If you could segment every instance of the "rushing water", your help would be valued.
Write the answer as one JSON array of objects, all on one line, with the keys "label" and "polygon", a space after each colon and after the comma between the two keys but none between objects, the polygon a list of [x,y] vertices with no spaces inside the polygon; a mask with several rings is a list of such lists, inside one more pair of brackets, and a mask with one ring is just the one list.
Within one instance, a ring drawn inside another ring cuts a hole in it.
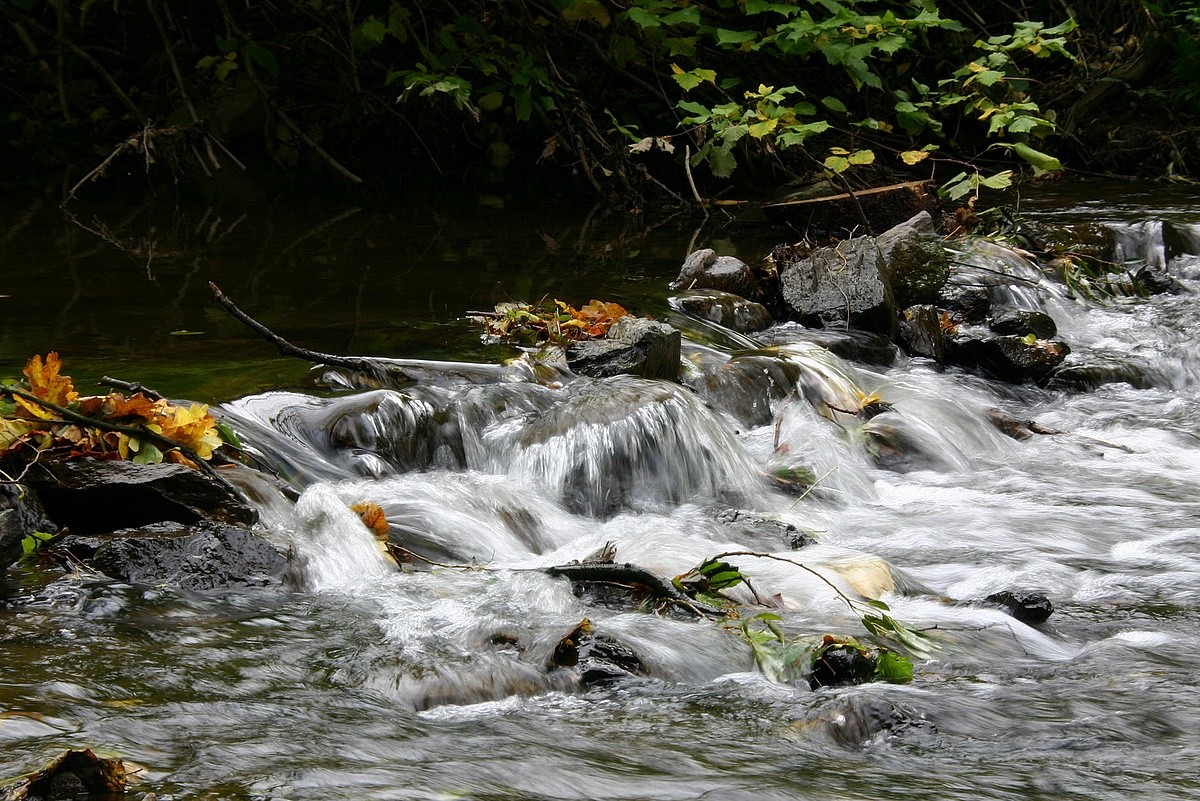
[{"label": "rushing water", "polygon": [[[768,364],[788,391],[771,393],[755,382],[709,381],[699,391],[630,378],[464,384],[453,379],[335,396],[297,390],[304,369],[279,368],[252,349],[265,347],[204,308],[198,289],[206,278],[271,310],[264,317],[304,345],[356,353],[461,358],[473,334],[454,318],[526,290],[580,291],[665,313],[665,286],[696,233],[688,224],[649,231],[568,229],[561,217],[536,218],[519,230],[511,217],[472,232],[443,210],[440,232],[411,212],[432,256],[412,253],[414,236],[383,236],[397,212],[296,215],[295,231],[255,234],[265,242],[253,261],[162,265],[152,290],[160,320],[134,319],[127,330],[88,304],[97,342],[87,345],[72,310],[107,280],[108,314],[119,317],[125,290],[144,306],[147,291],[129,276],[89,278],[88,259],[126,260],[128,254],[79,256],[82,239],[68,248],[66,280],[14,278],[2,303],[26,302],[34,291],[79,292],[75,305],[42,326],[4,327],[1,342],[44,350],[44,342],[78,354],[87,370],[114,372],[105,359],[205,400],[282,388],[229,401],[221,408],[248,443],[304,490],[296,503],[264,497],[264,535],[291,548],[297,576],[285,591],[230,592],[216,597],[111,583],[97,576],[46,577],[25,566],[10,577],[12,605],[0,614],[0,757],[3,774],[34,768],[59,748],[90,746],[119,754],[145,768],[136,792],[161,798],[882,799],[1200,797],[1200,205],[1187,201],[1042,196],[1032,214],[1066,220],[1104,220],[1119,230],[1128,258],[1157,261],[1183,282],[1185,292],[1107,304],[1078,304],[1019,255],[982,246],[959,259],[1016,277],[994,291],[1049,311],[1075,350],[1073,360],[1135,363],[1144,376],[1143,388],[1109,383],[1087,394],[1000,385],[903,357],[891,369],[852,365],[798,342],[749,358],[739,348],[688,347],[686,354],[699,371]],[[586,557],[611,542],[618,559],[676,576],[710,556],[755,550],[802,563],[732,555],[761,598],[771,598],[789,634],[865,634],[839,595],[884,599],[901,621],[931,634],[936,649],[917,658],[913,683],[813,690],[768,681],[740,637],[712,622],[590,603],[538,569]],[[584,618],[640,655],[648,675],[612,687],[580,691],[569,672],[544,668],[554,648]],[[380,504],[396,539],[444,567],[398,572],[346,504]],[[1047,623],[1035,628],[973,601],[1004,589],[1047,593],[1057,608]],[[737,233],[703,228],[693,239],[748,258],[772,237],[752,224]],[[139,356],[137,341],[156,331],[209,369],[172,376],[170,353]],[[1063,432],[1015,442],[988,423],[989,409],[1031,419]],[[763,471],[803,467],[821,478],[803,499],[774,488]],[[836,411],[873,392],[893,407],[861,427]],[[879,464],[863,445],[875,433],[903,446],[902,457]],[[328,285],[310,301],[306,266],[324,256]],[[27,248],[28,231],[6,241],[6,281]],[[388,319],[399,334],[394,340],[364,332]],[[331,230],[361,215],[362,226],[340,240]],[[810,531],[818,541],[792,550],[790,537]],[[583,252],[607,246],[621,251],[618,261]],[[540,232],[574,244],[549,252]],[[571,263],[578,273],[569,284],[552,265]],[[1164,246],[1163,220],[1181,245]]]}]

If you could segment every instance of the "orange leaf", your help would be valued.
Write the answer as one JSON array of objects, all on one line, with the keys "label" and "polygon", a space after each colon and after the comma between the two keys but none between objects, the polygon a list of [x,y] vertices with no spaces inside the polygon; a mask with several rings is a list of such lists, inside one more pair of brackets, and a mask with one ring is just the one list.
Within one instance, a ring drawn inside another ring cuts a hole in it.
[{"label": "orange leaf", "polygon": [[379,505],[369,502],[362,502],[351,506],[352,511],[360,515],[364,523],[375,535],[377,539],[386,542],[388,538],[388,534],[390,527],[384,511]]},{"label": "orange leaf", "polygon": [[[50,352],[44,360],[38,355],[31,357],[23,371],[29,382],[31,393],[37,397],[60,406],[66,406],[78,397],[69,376],[60,375],[61,361],[58,352]],[[16,401],[25,411],[37,418],[44,419],[52,419],[54,414],[34,403],[18,397]]]}]

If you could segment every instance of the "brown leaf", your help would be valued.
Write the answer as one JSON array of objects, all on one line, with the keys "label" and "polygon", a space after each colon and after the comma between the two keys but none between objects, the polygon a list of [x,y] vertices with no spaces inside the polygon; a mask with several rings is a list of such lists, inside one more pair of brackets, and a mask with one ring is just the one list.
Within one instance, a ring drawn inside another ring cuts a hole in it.
[{"label": "brown leaf", "polygon": [[377,504],[370,502],[362,502],[351,506],[351,510],[359,514],[367,528],[371,530],[379,540],[387,542],[390,526],[383,509]]}]

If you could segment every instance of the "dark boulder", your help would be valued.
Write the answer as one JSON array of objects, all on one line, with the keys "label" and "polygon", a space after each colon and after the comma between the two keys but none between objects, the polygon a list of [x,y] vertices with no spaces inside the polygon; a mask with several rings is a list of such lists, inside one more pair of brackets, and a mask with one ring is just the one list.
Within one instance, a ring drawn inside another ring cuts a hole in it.
[{"label": "dark boulder", "polygon": [[814,690],[824,687],[852,685],[870,682],[875,677],[876,661],[863,647],[847,643],[825,644],[817,653],[807,678],[810,688]]},{"label": "dark boulder", "polygon": [[1054,370],[1046,384],[1050,389],[1080,392],[1090,392],[1106,384],[1115,383],[1124,383],[1138,389],[1149,389],[1154,383],[1144,366],[1130,361],[1114,360],[1110,361],[1098,361],[1061,365]]},{"label": "dark boulder", "polygon": [[1054,369],[1070,354],[1070,348],[1064,342],[1049,340],[1037,340],[1030,342],[1026,338],[1015,336],[982,336],[976,331],[960,332],[948,338],[948,361],[958,365],[978,370],[991,377],[1011,383],[1039,382],[1049,377]]},{"label": "dark boulder", "polygon": [[932,359],[939,363],[943,363],[946,356],[945,335],[942,328],[942,312],[932,305],[918,305],[905,309],[900,318],[898,338],[905,351],[911,355]]},{"label": "dark boulder", "polygon": [[1025,309],[1008,309],[993,316],[989,323],[990,330],[994,333],[1005,336],[1013,335],[1018,336],[1024,336],[1032,334],[1039,339],[1052,339],[1057,333],[1057,327],[1052,317],[1044,312]]},{"label": "dark boulder", "polygon": [[821,247],[806,253],[804,249],[786,245],[777,246],[770,257],[778,270],[781,300],[788,313],[793,319],[810,326],[837,326],[862,329],[882,334],[891,339],[896,327],[896,308],[889,285],[883,271],[883,259],[875,240],[868,236],[842,241],[834,247]]},{"label": "dark boulder", "polygon": [[1026,624],[1035,625],[1045,622],[1053,613],[1053,604],[1046,596],[1038,593],[1002,591],[986,596],[984,603],[997,606],[1003,609],[1014,618]]},{"label": "dark boulder", "polygon": [[640,658],[635,652],[612,637],[596,631],[590,621],[586,619],[556,645],[547,665],[549,669],[564,668],[573,670],[578,674],[580,687],[586,688],[607,686],[632,676],[645,675],[646,669]]},{"label": "dark boulder", "polygon": [[101,540],[90,559],[91,565],[112,578],[138,584],[161,584],[186,590],[207,591],[235,588],[260,587],[281,584],[287,561],[274,547],[243,529],[219,524],[199,524],[159,523],[135,529],[125,529],[82,545],[86,548]]},{"label": "dark boulder", "polygon": [[935,304],[950,272],[949,258],[934,228],[933,219],[927,211],[922,212],[878,236],[876,242],[883,258],[884,271],[892,290],[897,306],[901,308],[919,304]]},{"label": "dark boulder", "polygon": [[189,524],[207,520],[238,525],[250,525],[257,521],[257,513],[227,487],[203,472],[181,465],[168,463],[145,465],[116,460],[70,459],[39,462],[28,474],[27,483],[35,489],[50,519],[77,534],[97,533],[167,521]]},{"label": "dark boulder", "polygon": [[628,316],[615,322],[605,338],[572,344],[567,352],[568,366],[576,374],[599,378],[605,378],[620,375],[632,375],[644,378],[678,381],[680,368],[681,336],[679,331],[666,324],[647,319]]},{"label": "dark boulder", "polygon": [[811,533],[785,521],[746,510],[729,508],[720,511],[715,519],[731,529],[731,539],[738,542],[759,542],[767,549],[777,548],[780,541],[785,542],[789,548],[795,550],[817,543]]},{"label": "dark boulder", "polygon": [[744,426],[753,427],[769,424],[773,418],[772,402],[787,396],[795,387],[801,370],[793,363],[769,355],[749,354],[732,358],[715,369],[704,372],[688,380],[687,385],[713,408],[732,417]]},{"label": "dark boulder", "polygon": [[773,321],[769,312],[762,304],[750,301],[738,295],[714,289],[698,289],[685,291],[669,300],[671,307],[700,319],[707,320],[741,333],[746,333],[759,331],[769,326]]},{"label": "dark boulder", "polygon": [[952,270],[950,279],[944,284],[939,294],[936,305],[950,312],[957,318],[966,323],[977,324],[984,322],[990,313],[992,305],[992,297],[988,287],[971,280],[970,276],[962,275],[956,276]]},{"label": "dark boulder", "polygon": [[23,540],[35,531],[49,533],[57,532],[58,528],[46,515],[36,494],[32,489],[15,484],[0,484],[0,569],[8,566],[20,558],[23,552]]}]

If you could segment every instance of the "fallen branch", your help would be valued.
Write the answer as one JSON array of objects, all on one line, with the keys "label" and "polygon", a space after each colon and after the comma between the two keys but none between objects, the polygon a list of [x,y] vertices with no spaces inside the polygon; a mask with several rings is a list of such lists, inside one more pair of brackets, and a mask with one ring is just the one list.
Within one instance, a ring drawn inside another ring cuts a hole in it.
[{"label": "fallen branch", "polygon": [[296,357],[310,362],[342,367],[371,375],[378,375],[384,371],[379,362],[368,358],[344,356],[314,351],[294,345],[265,326],[240,309],[215,283],[209,281],[208,286],[217,301],[232,316],[276,346],[281,355]]}]

